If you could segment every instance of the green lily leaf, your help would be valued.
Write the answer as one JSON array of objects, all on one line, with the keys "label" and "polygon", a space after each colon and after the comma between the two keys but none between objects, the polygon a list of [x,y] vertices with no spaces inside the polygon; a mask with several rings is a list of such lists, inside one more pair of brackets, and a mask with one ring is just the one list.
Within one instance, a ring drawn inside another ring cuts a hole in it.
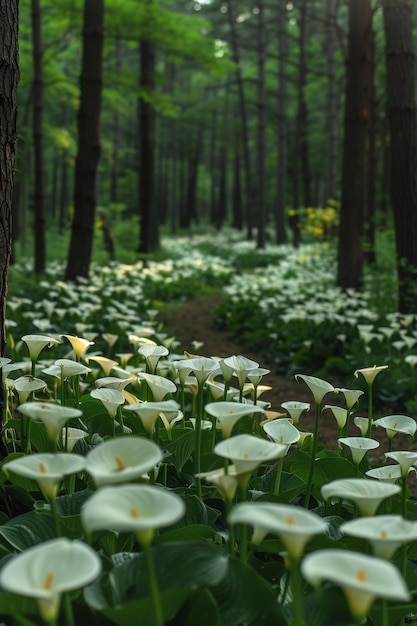
[{"label": "green lily leaf", "polygon": [[171,441],[166,443],[167,450],[172,453],[172,459],[178,471],[182,471],[182,469],[185,464],[192,455],[195,448],[195,431],[188,429],[180,429],[184,432],[180,437],[176,437]]},{"label": "green lily leaf", "polygon": [[210,590],[206,588],[199,588],[191,593],[176,617],[175,622],[179,626],[195,626],[196,623],[200,626],[223,626],[220,617],[216,602]]},{"label": "green lily leaf", "polygon": [[52,516],[34,511],[32,511],[15,517],[4,524],[0,526],[0,536],[14,548],[20,551],[22,551],[30,547],[56,537]]},{"label": "green lily leaf", "polygon": [[[110,607],[103,610],[102,614],[113,622],[119,626],[137,626],[137,624],[145,624],[148,626],[156,626],[157,622],[153,617],[153,609],[151,599],[146,597],[139,600],[124,604],[116,608]],[[180,590],[176,589],[160,593],[162,608],[165,622],[172,619],[190,594],[192,590],[186,589]]]},{"label": "green lily leaf", "polygon": [[216,533],[212,526],[201,524],[194,524],[192,525],[188,525],[165,532],[156,537],[155,542],[160,543],[180,541],[197,541],[205,539],[210,539],[215,538]]}]

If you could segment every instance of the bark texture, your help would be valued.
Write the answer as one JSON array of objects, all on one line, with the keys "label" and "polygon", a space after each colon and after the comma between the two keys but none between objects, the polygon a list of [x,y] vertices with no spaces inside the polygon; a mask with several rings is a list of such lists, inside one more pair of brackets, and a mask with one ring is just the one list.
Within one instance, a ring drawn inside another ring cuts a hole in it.
[{"label": "bark texture", "polygon": [[387,107],[388,113],[390,137],[391,199],[394,216],[396,239],[399,294],[398,308],[401,313],[415,313],[417,305],[417,176],[417,133],[414,74],[415,70],[415,57],[412,34],[413,14],[413,0],[383,0],[384,22],[386,45]]},{"label": "bark texture", "polygon": [[100,133],[100,123],[102,83],[103,16],[104,12],[103,0],[85,0],[84,7],[83,48],[82,64],[80,84],[81,89],[78,116],[78,149],[75,168],[74,197],[74,216],[72,224],[71,240],[66,271],[66,280],[74,280],[80,277],[88,277],[93,245],[95,212],[96,208],[96,175],[101,152]]},{"label": "bark texture", "polygon": [[12,247],[12,211],[15,153],[17,134],[17,118],[16,93],[19,77],[18,54],[18,0],[0,0],[0,204],[0,356],[4,355],[6,343],[5,325],[8,276]]}]

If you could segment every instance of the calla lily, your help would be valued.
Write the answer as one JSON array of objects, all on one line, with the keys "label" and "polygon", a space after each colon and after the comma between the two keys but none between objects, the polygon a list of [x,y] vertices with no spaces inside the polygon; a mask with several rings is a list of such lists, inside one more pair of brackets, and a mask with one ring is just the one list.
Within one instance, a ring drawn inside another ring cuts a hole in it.
[{"label": "calla lily", "polygon": [[155,530],[173,524],[183,517],[185,510],[184,502],[178,495],[171,491],[152,485],[136,484],[138,485],[122,485],[115,487],[104,487],[95,492],[84,505],[81,512],[81,518],[84,528],[90,533],[97,530],[110,530],[116,532],[134,532],[141,543],[147,545],[151,543]]},{"label": "calla lily", "polygon": [[36,599],[41,617],[46,623],[56,623],[59,614],[61,597],[64,592],[84,587],[95,579],[101,572],[101,561],[95,550],[80,541],[71,541],[66,538],[58,538],[40,544],[27,549],[23,552],[14,556],[2,568],[0,572],[0,584],[2,589],[19,595]]},{"label": "calla lily", "polygon": [[385,465],[381,467],[373,468],[367,471],[366,475],[372,478],[382,481],[393,483],[402,478],[401,468],[399,464],[394,464],[390,465]]},{"label": "calla lily", "polygon": [[350,500],[356,504],[362,515],[367,516],[373,516],[378,507],[383,500],[400,492],[400,488],[398,485],[357,478],[350,479],[337,479],[325,485],[321,489],[321,493],[325,500],[333,498],[342,498]]},{"label": "calla lily", "polygon": [[207,472],[203,472],[198,475],[198,477],[203,479],[210,483],[214,484],[221,495],[226,502],[231,503],[235,495],[238,485],[238,478],[235,467],[233,465],[229,465],[227,469],[227,474],[224,467]]},{"label": "calla lily", "polygon": [[364,394],[363,390],[339,388],[335,388],[334,392],[338,394],[340,393],[344,395],[346,405],[346,409],[349,414],[357,403],[358,403],[359,399]]},{"label": "calla lily", "polygon": [[43,335],[31,334],[33,335],[26,335],[22,337],[22,341],[27,345],[29,351],[29,355],[32,362],[36,362],[38,358],[41,351],[46,347],[50,348],[51,346],[61,343],[58,339]]},{"label": "calla lily", "polygon": [[215,446],[214,451],[217,455],[230,459],[236,468],[237,475],[250,473],[258,466],[276,459],[285,454],[287,447],[278,443],[272,442],[247,434],[240,434],[222,441]]},{"label": "calla lily", "polygon": [[155,374],[158,362],[163,356],[167,356],[169,353],[168,349],[164,346],[158,345],[153,346],[151,345],[143,345],[138,349],[138,353],[142,355],[145,359],[147,367],[148,373]]},{"label": "calla lily", "polygon": [[88,433],[84,430],[72,427],[62,429],[62,443],[65,448],[66,445],[66,451],[71,452],[78,441],[82,440],[88,436]]},{"label": "calla lily", "polygon": [[156,402],[142,402],[126,406],[125,409],[133,412],[138,415],[146,431],[150,436],[155,432],[155,425],[157,420],[161,413],[171,415],[176,412],[175,418],[179,410],[177,403],[171,399],[166,401]]},{"label": "calla lily", "polygon": [[215,370],[219,369],[219,365],[218,361],[212,358],[204,357],[195,357],[192,358],[175,362],[175,365],[178,367],[179,375],[182,369],[188,370],[187,376],[192,371],[197,380],[199,386],[205,383],[208,378]]},{"label": "calla lily", "polygon": [[93,355],[85,358],[86,362],[90,365],[90,361],[99,365],[103,371],[105,376],[109,376],[111,371],[114,367],[120,364],[116,361],[106,357],[98,355]]},{"label": "calla lily", "polygon": [[345,425],[347,420],[348,414],[348,410],[342,407],[330,405],[325,405],[322,410],[326,409],[330,410],[332,414],[336,420],[339,431],[341,431]]},{"label": "calla lily", "polygon": [[234,373],[234,368],[229,365],[225,362],[225,359],[221,359],[219,362],[219,366],[224,380],[226,384],[230,383],[231,380]]},{"label": "calla lily", "polygon": [[407,434],[413,437],[417,429],[417,425],[415,420],[409,416],[401,415],[390,415],[378,419],[373,422],[374,426],[378,426],[382,427],[386,429],[387,437],[391,440],[395,435],[396,433],[400,433]]},{"label": "calla lily", "polygon": [[42,371],[45,373],[47,373],[63,380],[70,378],[74,376],[79,376],[87,374],[91,372],[91,368],[88,367],[76,361],[69,359],[59,359],[55,361],[54,365]]},{"label": "calla lily", "polygon": [[79,361],[88,348],[92,345],[94,345],[94,343],[86,339],[80,337],[69,335],[63,334],[61,336],[67,339],[71,345],[75,355],[77,361]]},{"label": "calla lily", "polygon": [[376,366],[358,369],[354,373],[355,378],[358,378],[359,374],[361,374],[365,380],[368,385],[372,385],[377,375],[382,371],[388,368],[388,365],[384,365],[382,366]]},{"label": "calla lily", "polygon": [[23,403],[26,402],[30,395],[36,391],[42,390],[46,388],[47,386],[46,382],[40,379],[28,375],[17,378],[14,384],[14,390],[18,393],[19,399],[19,403]]},{"label": "calla lily", "polygon": [[264,502],[241,502],[234,507],[228,517],[229,522],[235,524],[239,523],[252,525],[254,529],[253,540],[255,544],[260,543],[269,532],[279,536],[287,551],[293,559],[298,560],[303,553],[305,545],[314,535],[324,533],[327,528],[327,524],[324,520],[313,513],[298,506]]},{"label": "calla lily", "polygon": [[352,614],[358,621],[368,614],[375,599],[379,597],[390,600],[409,601],[410,595],[405,583],[396,567],[388,561],[371,556],[356,553],[345,550],[330,549],[314,552],[306,556],[301,565],[301,570],[304,577],[310,584],[316,587],[324,581],[329,581],[339,586],[343,591]]},{"label": "calla lily", "polygon": [[320,404],[324,397],[329,393],[334,391],[334,386],[322,379],[312,376],[298,374],[294,376],[297,381],[300,379],[306,383],[313,395],[315,404]]},{"label": "calla lily", "polygon": [[256,413],[264,413],[264,410],[254,405],[235,402],[220,402],[207,403],[205,410],[207,414],[217,419],[221,426],[222,434],[224,438],[230,437],[234,426],[242,417]]},{"label": "calla lily", "polygon": [[114,346],[116,342],[119,338],[119,335],[111,333],[103,333],[102,336],[106,342],[110,349]]},{"label": "calla lily", "polygon": [[121,392],[116,389],[108,388],[101,388],[97,389],[93,389],[90,393],[91,397],[100,400],[111,418],[115,419],[119,406],[123,405],[125,401],[125,398]]},{"label": "calla lily", "polygon": [[108,439],[91,450],[86,457],[86,469],[91,475],[97,487],[107,484],[132,481],[152,470],[161,462],[163,455],[159,447],[153,442],[142,437],[128,436],[122,436],[112,439]]},{"label": "calla lily", "polygon": [[402,477],[405,478],[408,474],[409,470],[417,461],[417,452],[407,451],[399,451],[395,452],[389,452],[385,453],[385,456],[393,460],[400,465],[401,469]]},{"label": "calla lily", "polygon": [[224,364],[231,368],[236,376],[239,384],[239,388],[242,389],[249,373],[254,370],[258,370],[259,366],[259,363],[240,355],[236,356],[231,356],[224,359]]},{"label": "calla lily", "polygon": [[136,376],[131,375],[125,378],[118,377],[114,376],[109,376],[97,379],[95,382],[96,388],[105,388],[116,389],[122,393],[126,386],[137,380]]},{"label": "calla lily", "polygon": [[59,488],[61,482],[65,476],[77,473],[85,469],[85,458],[80,455],[61,452],[53,454],[41,453],[37,453],[26,456],[19,457],[5,463],[1,468],[7,473],[13,473],[36,481],[41,490],[49,500],[56,498]]},{"label": "calla lily", "polygon": [[270,438],[271,439],[276,442],[286,446],[286,451],[287,453],[291,444],[297,443],[300,438],[300,433],[297,428],[286,419],[276,419],[272,421],[269,421],[263,424],[263,429]]},{"label": "calla lily", "polygon": [[257,367],[259,368],[252,369],[248,372],[247,376],[247,380],[251,382],[254,387],[257,387],[260,383],[263,377],[264,376],[270,373],[270,370],[268,369]]},{"label": "calla lily", "polygon": [[406,520],[401,516],[397,515],[381,515],[371,518],[361,518],[350,520],[340,526],[340,531],[351,536],[363,538],[369,541],[372,547],[375,556],[386,559],[391,559],[397,549],[404,544],[417,540],[417,522]]},{"label": "calla lily", "polygon": [[139,380],[144,380],[147,384],[151,392],[154,402],[160,402],[164,399],[167,394],[171,393],[175,393],[177,389],[176,385],[170,380],[161,376],[140,372],[138,375]]},{"label": "calla lily", "polygon": [[285,409],[288,413],[294,424],[298,424],[301,416],[303,412],[310,410],[310,405],[309,403],[294,401],[288,401],[281,404],[281,407]]},{"label": "calla lily", "polygon": [[360,431],[362,436],[365,437],[368,431],[369,421],[367,417],[357,416],[355,416],[353,422],[354,420],[354,425],[358,427]]},{"label": "calla lily", "polygon": [[74,408],[54,403],[46,402],[27,402],[18,407],[19,412],[33,420],[42,422],[46,429],[49,439],[54,442],[58,441],[62,429],[70,419],[76,419],[82,417],[82,411]]},{"label": "calla lily", "polygon": [[358,466],[362,460],[367,452],[372,449],[379,447],[379,442],[373,439],[368,438],[364,437],[347,437],[343,438],[339,438],[338,441],[339,443],[344,445],[350,449],[352,457],[353,463]]}]

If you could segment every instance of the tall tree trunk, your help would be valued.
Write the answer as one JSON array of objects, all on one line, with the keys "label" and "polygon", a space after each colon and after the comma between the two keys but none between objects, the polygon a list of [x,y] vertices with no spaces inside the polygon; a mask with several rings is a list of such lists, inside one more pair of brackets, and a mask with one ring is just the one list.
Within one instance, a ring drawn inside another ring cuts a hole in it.
[{"label": "tall tree trunk", "polygon": [[232,198],[233,228],[240,230],[242,230],[243,226],[242,205],[241,180],[241,169],[239,147],[239,138],[237,138],[235,142],[234,157],[234,169],[232,193]]},{"label": "tall tree trunk", "polygon": [[19,77],[18,54],[18,0],[0,0],[0,13],[2,17],[0,21],[0,89],[2,96],[0,100],[0,239],[0,356],[4,356],[6,344],[5,319],[6,315],[6,303],[8,287],[8,277],[12,248],[12,212],[15,154],[17,135],[17,117],[16,94]]},{"label": "tall tree trunk", "polygon": [[265,17],[265,12],[263,0],[258,0],[258,16],[259,20],[258,27],[258,116],[257,143],[257,243],[257,248],[261,249],[265,247],[266,205],[266,176],[265,153],[266,117],[266,93],[265,70],[267,47]]},{"label": "tall tree trunk", "polygon": [[376,260],[375,238],[376,236],[376,191],[378,162],[377,145],[377,126],[378,116],[375,83],[375,33],[371,27],[369,35],[370,39],[369,87],[370,91],[369,100],[368,146],[366,207],[365,212],[365,258],[368,264],[375,264]]},{"label": "tall tree trunk", "polygon": [[277,193],[275,223],[276,225],[276,244],[282,244],[287,242],[285,213],[286,209],[287,158],[288,145],[287,86],[287,70],[288,48],[286,10],[287,0],[279,0],[278,11],[278,29],[279,55],[278,72],[279,76],[278,99],[278,150],[277,173]]},{"label": "tall tree trunk", "polygon": [[241,69],[238,36],[236,29],[236,21],[233,0],[226,0],[227,12],[231,34],[232,57],[235,64],[236,81],[238,92],[240,116],[242,141],[243,159],[245,175],[245,209],[247,233],[247,237],[250,241],[253,237],[252,185],[251,164],[249,141],[249,135],[246,106],[246,102],[242,72]]},{"label": "tall tree trunk", "polygon": [[369,82],[369,31],[371,27],[371,15],[370,0],[351,0],[349,6],[349,29],[346,74],[346,94],[345,103],[341,206],[339,235],[337,285],[344,289],[361,287],[363,272],[363,245],[366,175],[366,147],[369,98],[368,90]]},{"label": "tall tree trunk", "polygon": [[412,31],[414,3],[410,0],[382,0],[386,45],[387,104],[390,134],[391,180],[391,197],[394,216],[397,254],[398,288],[399,293],[398,308],[401,313],[415,313],[417,305],[417,291],[416,287],[417,265],[417,132],[415,92],[415,56]]},{"label": "tall tree trunk", "polygon": [[[293,210],[291,214],[289,222],[293,235],[293,240],[294,246],[298,246],[300,242],[301,236],[299,225],[299,212],[303,204],[305,207],[310,206],[310,185],[308,159],[307,130],[307,107],[305,99],[305,90],[307,69],[306,62],[306,38],[307,16],[307,0],[302,0],[299,21],[299,58],[297,88],[297,108],[294,149],[293,186]],[[303,187],[303,202],[300,199],[300,174],[301,172]]]},{"label": "tall tree trunk", "polygon": [[34,73],[33,86],[33,131],[34,153],[35,186],[34,197],[34,272],[44,272],[46,263],[46,216],[45,183],[44,149],[43,134],[43,92],[44,84],[43,75],[41,25],[40,4],[39,0],[32,0],[31,5]]},{"label": "tall tree trunk", "polygon": [[95,212],[96,208],[96,175],[101,152],[100,135],[100,121],[102,86],[103,17],[104,11],[103,0],[85,0],[84,5],[83,40],[83,51],[80,84],[80,104],[78,114],[78,149],[75,168],[74,197],[74,215],[72,224],[71,239],[65,276],[67,280],[75,280],[79,277],[88,277],[93,245]]},{"label": "tall tree trunk", "polygon": [[[111,177],[110,188],[110,202],[115,204],[118,200],[118,187],[119,165],[120,138],[121,134],[121,118],[119,110],[116,109],[113,115],[113,134],[112,157]],[[117,75],[120,75],[122,70],[121,55],[121,42],[120,37],[117,37],[115,44],[115,67]]]},{"label": "tall tree trunk", "polygon": [[154,177],[154,154],[155,132],[155,113],[148,96],[153,91],[155,84],[155,50],[153,42],[143,38],[140,42],[140,94],[138,106],[139,118],[139,174],[138,178],[139,188],[139,218],[140,228],[138,252],[143,253],[155,252],[159,245],[158,222],[156,211]]},{"label": "tall tree trunk", "polygon": [[197,193],[199,166],[201,158],[201,151],[203,143],[203,126],[201,123],[198,128],[194,146],[191,146],[188,156],[188,161],[185,202],[183,210],[180,217],[180,227],[186,229],[190,227],[192,220],[198,222],[197,201]]},{"label": "tall tree trunk", "polygon": [[325,204],[331,199],[336,199],[336,192],[338,161],[338,96],[337,79],[335,57],[336,48],[337,44],[335,0],[326,0],[326,26],[325,30],[326,46],[325,44],[328,80],[327,97],[327,161],[324,200]]}]

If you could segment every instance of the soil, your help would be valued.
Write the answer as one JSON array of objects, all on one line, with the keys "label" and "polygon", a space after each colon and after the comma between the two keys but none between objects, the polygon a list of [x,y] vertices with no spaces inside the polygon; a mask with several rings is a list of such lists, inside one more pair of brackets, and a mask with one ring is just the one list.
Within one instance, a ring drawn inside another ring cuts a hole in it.
[{"label": "soil", "polygon": [[[244,345],[230,338],[226,332],[214,328],[214,311],[221,302],[221,294],[214,294],[204,299],[189,300],[173,307],[168,308],[160,314],[160,319],[176,338],[178,343],[174,351],[180,354],[184,351],[208,357],[216,356],[222,358],[234,355],[242,355],[257,362],[261,368],[269,369],[270,373],[263,378],[262,384],[270,386],[271,390],[262,393],[261,399],[270,403],[272,411],[285,412],[280,408],[283,401],[300,401],[312,404],[312,396],[310,390],[302,381],[298,382],[293,378],[278,375],[274,371],[272,365],[265,361],[258,355],[246,349]],[[324,413],[320,421],[319,436],[319,443],[330,449],[335,450],[337,445],[337,427],[335,419],[329,414]],[[384,453],[387,449],[387,439],[383,428],[375,428],[371,436],[380,442],[380,446],[369,458],[370,463],[383,465],[384,460]],[[394,441],[394,448],[398,450],[417,450],[416,442],[405,436],[397,435]],[[300,426],[303,430],[312,431],[313,427],[313,410],[308,414],[304,414],[300,420]],[[350,435],[355,436],[360,436],[358,429],[352,424]],[[329,395],[328,403],[335,403],[334,398]],[[380,415],[390,414],[393,410],[388,410]]]}]

